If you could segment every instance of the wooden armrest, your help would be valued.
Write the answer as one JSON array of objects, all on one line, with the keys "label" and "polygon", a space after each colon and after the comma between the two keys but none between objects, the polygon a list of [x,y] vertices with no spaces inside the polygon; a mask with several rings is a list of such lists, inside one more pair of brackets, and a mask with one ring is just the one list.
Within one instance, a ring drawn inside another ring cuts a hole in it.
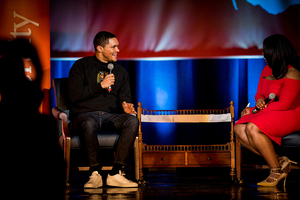
[{"label": "wooden armrest", "polygon": [[56,107],[55,106],[52,110],[52,113],[57,120],[62,120],[62,130],[61,130],[63,135],[66,137],[70,137],[68,126],[68,117],[66,113]]},{"label": "wooden armrest", "polygon": [[60,115],[62,113],[64,113],[64,111],[56,107],[52,108],[52,113],[54,117],[58,120],[62,120],[62,119]]}]

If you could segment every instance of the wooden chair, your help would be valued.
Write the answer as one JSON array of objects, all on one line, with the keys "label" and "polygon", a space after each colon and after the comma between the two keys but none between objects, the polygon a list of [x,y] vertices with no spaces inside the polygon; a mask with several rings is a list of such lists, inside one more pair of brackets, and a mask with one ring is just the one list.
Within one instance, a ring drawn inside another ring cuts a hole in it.
[{"label": "wooden chair", "polygon": [[[52,108],[52,113],[58,122],[59,136],[59,143],[64,152],[64,156],[66,164],[66,185],[69,186],[70,173],[71,155],[72,150],[81,150],[80,140],[78,135],[69,129],[70,122],[69,117],[69,112],[68,89],[68,78],[60,78],[56,79],[53,79],[53,87],[55,92],[56,100],[56,107]],[[98,141],[100,150],[107,149],[111,149],[111,150],[115,149],[120,133],[117,131],[113,131],[105,130],[98,133]],[[135,176],[138,181],[139,179],[139,170],[138,141],[138,137],[137,137],[134,144],[135,170]],[[77,167],[81,170],[89,170],[89,167]],[[111,169],[111,167],[102,167],[103,170],[107,169]]]},{"label": "wooden chair", "polygon": [[[143,177],[143,168],[156,167],[230,167],[231,169],[230,174],[233,179],[236,174],[236,156],[235,142],[233,130],[234,118],[234,109],[233,102],[230,102],[230,107],[223,109],[181,110],[148,110],[144,109],[139,101],[138,106],[138,118],[140,123],[139,128],[139,155],[140,165],[139,170],[140,177]],[[229,142],[225,144],[203,145],[148,145],[143,143],[142,134],[142,123],[152,123],[150,122],[169,123],[221,123],[225,122],[230,123],[230,130],[224,130],[225,133],[228,133]]]}]

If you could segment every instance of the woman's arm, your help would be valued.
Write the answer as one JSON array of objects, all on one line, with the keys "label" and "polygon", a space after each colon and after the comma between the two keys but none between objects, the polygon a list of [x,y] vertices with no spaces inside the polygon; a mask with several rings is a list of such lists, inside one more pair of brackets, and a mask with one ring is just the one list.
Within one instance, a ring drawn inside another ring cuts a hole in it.
[{"label": "woman's arm", "polygon": [[269,104],[265,110],[278,110],[278,111],[282,110],[286,110],[291,109],[291,107],[294,102],[299,95],[300,93],[300,80],[292,79],[288,78],[284,78],[282,85],[278,93],[280,96],[278,101],[275,101]]}]

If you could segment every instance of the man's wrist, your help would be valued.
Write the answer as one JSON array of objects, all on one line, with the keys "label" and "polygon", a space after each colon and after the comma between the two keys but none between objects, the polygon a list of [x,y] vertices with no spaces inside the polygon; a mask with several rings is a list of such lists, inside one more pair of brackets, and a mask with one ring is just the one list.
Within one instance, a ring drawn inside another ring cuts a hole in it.
[{"label": "man's wrist", "polygon": [[102,89],[107,89],[109,87],[104,87],[101,81],[100,84],[100,85]]}]

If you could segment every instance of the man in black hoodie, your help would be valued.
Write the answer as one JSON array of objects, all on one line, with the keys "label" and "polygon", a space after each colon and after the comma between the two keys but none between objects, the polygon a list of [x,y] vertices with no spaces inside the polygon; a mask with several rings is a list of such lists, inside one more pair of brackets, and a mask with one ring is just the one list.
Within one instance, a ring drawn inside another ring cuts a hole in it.
[{"label": "man in black hoodie", "polygon": [[101,31],[95,36],[94,41],[95,55],[77,60],[73,65],[69,72],[68,93],[69,99],[71,103],[71,119],[73,122],[74,131],[81,135],[82,141],[86,148],[90,167],[93,172],[89,181],[83,186],[86,188],[97,188],[103,185],[101,176],[98,172],[101,168],[100,157],[98,153],[99,145],[98,146],[97,133],[103,129],[112,129],[121,130],[117,147],[113,168],[107,179],[107,185],[119,187],[138,187],[137,183],[130,181],[123,176],[121,171],[123,166],[127,164],[129,154],[132,148],[138,129],[138,119],[134,116],[136,112],[132,104],[131,93],[129,85],[129,75],[123,67],[116,63],[119,50],[119,43],[115,35],[109,32]]}]

